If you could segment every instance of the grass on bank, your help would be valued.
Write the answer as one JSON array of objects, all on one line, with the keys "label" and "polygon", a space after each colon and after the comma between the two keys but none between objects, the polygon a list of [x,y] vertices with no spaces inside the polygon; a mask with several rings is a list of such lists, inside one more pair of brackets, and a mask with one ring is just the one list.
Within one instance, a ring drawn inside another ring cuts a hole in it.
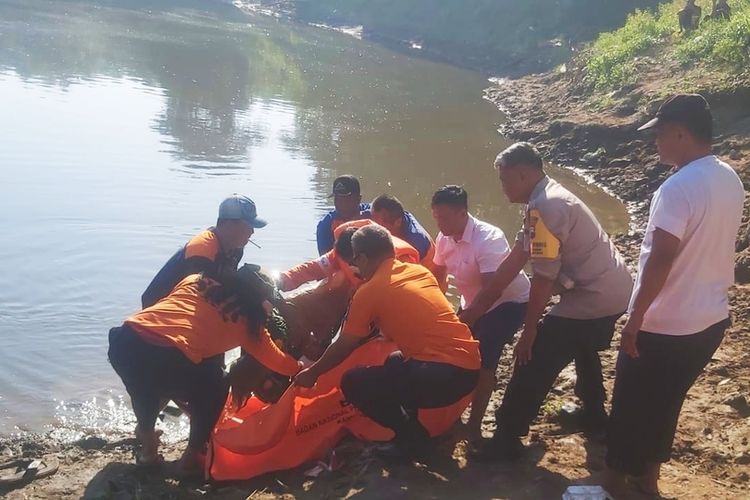
[{"label": "grass on bank", "polygon": [[[658,52],[658,62],[674,60],[686,67],[701,62],[728,74],[746,71],[750,65],[750,0],[732,0],[728,2],[732,10],[731,20],[703,20],[698,29],[689,34],[680,34],[677,13],[684,5],[684,0],[674,0],[661,4],[656,10],[637,10],[629,16],[624,26],[614,31],[601,34],[582,54],[582,65],[585,72],[585,83],[598,90],[612,90],[637,82],[639,75],[638,58]],[[702,8],[704,18],[711,10],[711,0],[697,0],[697,4]]]}]

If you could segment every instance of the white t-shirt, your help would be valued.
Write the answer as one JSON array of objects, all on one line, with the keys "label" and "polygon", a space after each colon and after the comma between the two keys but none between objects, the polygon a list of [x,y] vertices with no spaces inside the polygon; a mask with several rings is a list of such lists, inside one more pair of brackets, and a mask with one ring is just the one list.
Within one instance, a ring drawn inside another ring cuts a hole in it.
[{"label": "white t-shirt", "polygon": [[[714,156],[707,156],[687,164],[666,180],[653,196],[648,223],[639,258],[639,273],[633,295],[633,299],[640,289],[641,272],[650,255],[654,230],[659,228],[681,239],[678,252],[664,286],[645,314],[642,331],[668,335],[688,335],[698,333],[729,316],[727,291],[734,281],[735,242],[742,216],[744,193],[742,182],[731,167]],[[634,306],[631,298],[630,310]]]},{"label": "white t-shirt", "polygon": [[[449,274],[453,276],[456,287],[462,295],[460,305],[464,308],[470,305],[482,288],[481,274],[494,272],[511,251],[503,230],[470,216],[461,239],[457,241],[452,237],[447,237],[440,232],[437,237],[435,255],[433,260],[436,265],[446,267]],[[498,305],[505,302],[523,303],[528,301],[530,284],[528,277],[522,270],[505,290],[500,298],[489,310],[493,309]]]}]

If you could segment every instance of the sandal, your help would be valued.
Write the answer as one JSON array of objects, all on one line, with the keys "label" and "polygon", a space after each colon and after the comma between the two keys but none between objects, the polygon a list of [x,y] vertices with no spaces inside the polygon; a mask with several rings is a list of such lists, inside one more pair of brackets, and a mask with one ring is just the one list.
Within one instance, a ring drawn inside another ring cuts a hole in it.
[{"label": "sandal", "polygon": [[43,459],[18,459],[0,463],[0,486],[13,485],[41,478],[50,476],[58,471],[59,465],[56,459],[49,458]]}]

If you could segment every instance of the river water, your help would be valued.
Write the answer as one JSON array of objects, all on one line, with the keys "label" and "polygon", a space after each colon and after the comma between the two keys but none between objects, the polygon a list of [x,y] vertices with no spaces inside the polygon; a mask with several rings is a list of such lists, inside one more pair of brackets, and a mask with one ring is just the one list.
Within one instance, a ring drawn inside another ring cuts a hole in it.
[{"label": "river water", "polygon": [[[488,81],[479,74],[399,54],[340,33],[241,14],[230,7],[204,12],[158,2],[158,9],[141,0],[127,8],[89,2],[24,0],[0,1],[0,248],[0,354],[0,434],[58,426],[80,430],[111,427],[128,419],[123,387],[106,361],[106,332],[138,308],[140,293],[166,259],[191,236],[214,222],[219,201],[234,191],[252,196],[269,225],[254,236],[261,249],[248,245],[245,260],[279,270],[315,256],[314,224],[329,208],[328,194],[333,177],[348,172],[360,176],[366,200],[386,191],[395,195],[434,233],[428,204],[433,190],[446,183],[463,184],[469,192],[473,212],[513,235],[519,222],[518,207],[507,204],[490,164],[498,151],[508,144],[495,130],[504,117],[480,96]],[[623,204],[570,173],[552,168],[552,173],[589,203],[609,231],[626,228],[628,220]]]}]

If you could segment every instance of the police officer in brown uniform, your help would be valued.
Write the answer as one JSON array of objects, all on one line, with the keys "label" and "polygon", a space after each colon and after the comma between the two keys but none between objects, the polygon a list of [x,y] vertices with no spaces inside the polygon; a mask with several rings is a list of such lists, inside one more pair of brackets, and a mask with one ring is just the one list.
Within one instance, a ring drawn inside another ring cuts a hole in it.
[{"label": "police officer in brown uniform", "polygon": [[[532,274],[530,294],[523,332],[515,347],[516,365],[501,406],[496,413],[497,430],[493,438],[475,457],[480,460],[505,460],[518,458],[522,449],[520,437],[526,435],[546,396],[562,369],[575,359],[577,375],[576,392],[583,402],[584,421],[603,430],[606,421],[605,396],[598,352],[609,347],[617,320],[627,308],[633,282],[625,263],[591,211],[581,200],[545,174],[540,154],[529,143],[517,143],[500,153],[495,163],[505,193],[511,202],[526,204],[524,226],[511,253],[498,268],[493,279],[460,317],[470,324],[490,306],[527,262],[531,263]],[[544,315],[545,308],[554,294],[560,294],[560,300]]]}]

